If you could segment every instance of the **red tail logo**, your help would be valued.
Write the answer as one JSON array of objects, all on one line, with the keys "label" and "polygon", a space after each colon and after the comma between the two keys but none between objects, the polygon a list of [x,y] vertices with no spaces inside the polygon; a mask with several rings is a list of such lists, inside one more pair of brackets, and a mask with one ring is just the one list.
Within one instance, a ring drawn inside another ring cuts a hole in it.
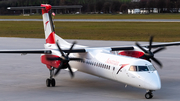
[{"label": "red tail logo", "polygon": [[48,20],[45,24],[45,30],[46,32],[47,25],[49,21]]},{"label": "red tail logo", "polygon": [[48,37],[46,40],[46,43],[55,44],[55,32],[52,32]]}]

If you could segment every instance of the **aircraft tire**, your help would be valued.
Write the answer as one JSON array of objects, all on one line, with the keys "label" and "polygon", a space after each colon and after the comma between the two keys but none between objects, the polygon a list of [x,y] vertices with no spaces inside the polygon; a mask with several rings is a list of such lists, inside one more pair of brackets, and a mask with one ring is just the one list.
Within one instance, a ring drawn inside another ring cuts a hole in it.
[{"label": "aircraft tire", "polygon": [[153,97],[152,93],[149,92],[145,94],[145,98],[147,99],[151,99]]},{"label": "aircraft tire", "polygon": [[46,86],[49,87],[50,87],[51,81],[49,78],[47,79],[46,80]]},{"label": "aircraft tire", "polygon": [[52,77],[51,82],[52,87],[55,87],[56,83],[55,79],[53,78]]}]

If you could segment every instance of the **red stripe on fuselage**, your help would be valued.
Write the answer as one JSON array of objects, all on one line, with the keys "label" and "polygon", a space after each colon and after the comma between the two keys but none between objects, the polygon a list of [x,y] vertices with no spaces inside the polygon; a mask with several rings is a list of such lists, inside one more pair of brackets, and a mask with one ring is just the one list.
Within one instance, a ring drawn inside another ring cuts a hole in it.
[{"label": "red stripe on fuselage", "polygon": [[116,74],[118,74],[121,69],[130,64],[122,64],[120,68]]},{"label": "red stripe on fuselage", "polygon": [[46,43],[55,44],[55,32],[52,32],[48,37],[46,40]]}]

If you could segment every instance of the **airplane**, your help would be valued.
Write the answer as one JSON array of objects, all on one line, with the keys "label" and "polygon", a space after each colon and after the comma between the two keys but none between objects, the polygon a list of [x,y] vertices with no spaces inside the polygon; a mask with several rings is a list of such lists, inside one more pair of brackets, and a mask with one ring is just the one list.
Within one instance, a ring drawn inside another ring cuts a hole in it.
[{"label": "airplane", "polygon": [[[166,46],[180,45],[180,42],[174,42],[164,43],[152,44],[153,40],[153,37],[151,37],[148,45],[141,45],[137,43],[131,46],[126,46],[94,47],[90,47],[81,45],[77,45],[76,42],[69,43],[59,36],[55,34],[54,26],[51,15],[51,10],[53,6],[46,4],[41,4],[41,6],[36,6],[32,8],[38,9],[42,9],[42,15],[45,35],[45,39],[46,43],[44,45],[45,49],[36,49],[26,50],[22,49],[16,50],[0,50],[0,53],[10,53],[33,54],[41,54],[41,62],[46,65],[50,72],[50,77],[46,81],[46,87],[56,87],[56,82],[54,77],[56,77],[62,69],[68,70],[72,79],[74,76],[74,72],[79,71],[100,77],[112,80],[119,82],[135,87],[147,90],[145,94],[145,99],[149,99],[153,98],[153,91],[161,89],[161,81],[158,72],[151,62],[152,60],[156,63],[162,68],[161,62],[154,57],[154,54],[164,50]],[[152,48],[159,48],[152,52]],[[118,54],[114,54],[113,52],[118,52]],[[10,6],[8,9],[12,9]],[[24,7],[27,8],[29,7]]]}]

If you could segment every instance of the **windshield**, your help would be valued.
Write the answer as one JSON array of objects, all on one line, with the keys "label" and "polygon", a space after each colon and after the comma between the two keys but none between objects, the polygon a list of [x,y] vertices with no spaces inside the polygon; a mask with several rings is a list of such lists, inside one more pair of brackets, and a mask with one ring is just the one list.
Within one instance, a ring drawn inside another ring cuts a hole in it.
[{"label": "windshield", "polygon": [[129,69],[129,71],[136,71],[140,72],[147,71],[155,71],[156,69],[152,66],[154,65],[150,65],[148,66],[131,66]]},{"label": "windshield", "polygon": [[156,70],[154,66],[153,65],[149,65],[148,67],[150,71],[155,71]]}]

